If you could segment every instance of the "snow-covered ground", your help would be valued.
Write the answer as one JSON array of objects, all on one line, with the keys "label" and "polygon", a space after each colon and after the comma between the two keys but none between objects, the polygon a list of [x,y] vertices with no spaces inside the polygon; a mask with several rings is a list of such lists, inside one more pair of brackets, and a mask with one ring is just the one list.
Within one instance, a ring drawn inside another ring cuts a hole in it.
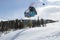
[{"label": "snow-covered ground", "polygon": [[60,24],[59,26],[60,22],[56,22],[56,23],[47,24],[47,26],[45,27],[37,27],[33,28],[25,29],[18,30],[7,34],[4,36],[0,37],[0,40],[60,40],[60,26],[59,28]]},{"label": "snow-covered ground", "polygon": [[11,30],[2,32],[0,32],[0,37],[5,35],[16,30],[12,29]]}]

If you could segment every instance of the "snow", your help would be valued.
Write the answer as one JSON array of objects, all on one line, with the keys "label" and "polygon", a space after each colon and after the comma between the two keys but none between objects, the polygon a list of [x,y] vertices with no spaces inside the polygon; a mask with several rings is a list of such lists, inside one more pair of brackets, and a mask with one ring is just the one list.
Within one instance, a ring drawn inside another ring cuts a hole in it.
[{"label": "snow", "polygon": [[[47,6],[42,8],[37,8],[38,15],[40,18],[48,19],[49,17],[50,19],[54,19],[55,20],[55,18],[59,20],[60,16],[59,16],[60,15],[60,6]],[[52,18],[53,17],[53,18]],[[56,17],[57,17],[57,18]]]},{"label": "snow", "polygon": [[49,24],[48,23],[46,27],[37,27],[33,28],[25,29],[18,30],[7,34],[7,35],[0,37],[0,40],[60,40],[60,26],[59,28],[60,24],[59,26],[60,22],[56,22],[56,23]]},{"label": "snow", "polygon": [[56,20],[60,20],[59,17],[60,19],[60,6],[56,6],[52,5],[54,6],[51,5],[49,6],[42,7],[40,8],[41,7],[36,8],[37,12],[37,15],[35,17],[27,18],[28,19],[36,19],[37,21],[38,15],[41,20],[41,18],[45,19],[49,19]]}]

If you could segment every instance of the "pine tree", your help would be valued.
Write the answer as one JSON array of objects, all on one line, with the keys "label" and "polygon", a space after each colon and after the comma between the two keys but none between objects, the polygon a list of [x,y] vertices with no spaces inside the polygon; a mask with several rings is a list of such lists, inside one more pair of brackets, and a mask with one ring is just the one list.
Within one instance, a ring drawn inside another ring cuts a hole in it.
[{"label": "pine tree", "polygon": [[40,21],[38,16],[37,25],[38,26],[40,26]]},{"label": "pine tree", "polygon": [[18,19],[16,19],[15,22],[15,29],[19,28],[18,27]]},{"label": "pine tree", "polygon": [[41,24],[44,28],[44,19],[41,19]]},{"label": "pine tree", "polygon": [[24,28],[24,24],[22,19],[21,18],[19,25],[18,23],[19,27],[18,25],[19,29],[20,29]]},{"label": "pine tree", "polygon": [[27,24],[31,29],[32,25],[32,20],[29,20],[28,24]]}]

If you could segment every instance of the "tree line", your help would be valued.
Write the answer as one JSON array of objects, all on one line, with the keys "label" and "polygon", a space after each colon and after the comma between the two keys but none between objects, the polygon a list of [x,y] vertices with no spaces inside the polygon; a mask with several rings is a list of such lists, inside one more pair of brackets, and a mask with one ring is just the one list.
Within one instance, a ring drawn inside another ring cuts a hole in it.
[{"label": "tree line", "polygon": [[40,26],[45,27],[47,22],[43,19],[39,19],[39,16],[37,20],[25,20],[21,19],[19,20],[17,19],[15,20],[3,21],[0,22],[0,31],[3,31],[1,32],[6,31],[13,29],[16,29],[14,30],[19,29],[30,27],[28,28],[35,27],[42,27]]}]

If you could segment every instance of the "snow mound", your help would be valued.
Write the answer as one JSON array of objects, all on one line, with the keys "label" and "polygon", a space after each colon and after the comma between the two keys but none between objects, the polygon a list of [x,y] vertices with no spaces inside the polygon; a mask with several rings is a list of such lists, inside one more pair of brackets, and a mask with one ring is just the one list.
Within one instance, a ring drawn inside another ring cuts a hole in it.
[{"label": "snow mound", "polygon": [[39,15],[39,18],[48,19],[56,20],[60,20],[60,6],[47,6],[45,7],[39,8],[41,7],[37,8],[36,7],[37,13],[38,14],[34,17],[31,17],[31,19],[37,19]]},{"label": "snow mound", "polygon": [[[41,18],[50,18],[50,19],[55,19],[55,18],[57,19],[60,20],[59,18],[60,18],[60,6],[47,6],[47,7],[43,7],[43,8],[37,8],[37,12],[38,12],[38,14]],[[52,18],[53,17],[53,18]],[[57,17],[57,18],[56,17]]]}]

